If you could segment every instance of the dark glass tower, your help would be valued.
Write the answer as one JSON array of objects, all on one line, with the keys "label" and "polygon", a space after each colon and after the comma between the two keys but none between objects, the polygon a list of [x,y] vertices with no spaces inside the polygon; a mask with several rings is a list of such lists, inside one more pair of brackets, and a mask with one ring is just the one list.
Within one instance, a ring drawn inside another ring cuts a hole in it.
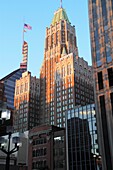
[{"label": "dark glass tower", "polygon": [[94,72],[95,86],[95,96],[97,115],[97,119],[98,131],[100,148],[102,156],[103,168],[105,170],[113,170],[113,0],[89,0],[89,11],[90,33],[91,41],[92,55],[92,59]]},{"label": "dark glass tower", "polygon": [[89,105],[76,107],[67,111],[66,128],[66,135],[67,151],[68,159],[67,157],[68,162],[67,167],[68,165],[69,170],[100,170],[101,168],[101,159],[98,147],[97,138],[96,116],[95,109],[95,105],[93,104]]},{"label": "dark glass tower", "polygon": [[0,81],[4,83],[5,90],[4,91],[5,96],[7,100],[7,108],[10,109],[14,109],[14,98],[15,88],[15,84],[16,80],[20,78],[22,75],[22,74],[25,70],[26,69],[22,69],[20,68],[16,70],[6,76],[0,80]]}]

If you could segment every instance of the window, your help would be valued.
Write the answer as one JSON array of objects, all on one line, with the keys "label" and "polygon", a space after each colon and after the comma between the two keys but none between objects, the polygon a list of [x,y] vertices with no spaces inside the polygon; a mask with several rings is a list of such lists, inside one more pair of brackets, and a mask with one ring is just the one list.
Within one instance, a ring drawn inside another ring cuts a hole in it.
[{"label": "window", "polygon": [[54,42],[54,34],[52,34],[51,37],[51,46],[53,46]]},{"label": "window", "polygon": [[111,101],[112,111],[112,116],[113,114],[113,93],[110,94]]},{"label": "window", "polygon": [[63,31],[61,32],[62,38],[62,43],[65,43],[65,31]]},{"label": "window", "polygon": [[71,66],[70,62],[67,66],[67,75],[70,75],[71,73]]},{"label": "window", "polygon": [[102,72],[98,72],[98,82],[99,90],[103,89],[103,81]]},{"label": "window", "polygon": [[113,86],[113,68],[109,68],[108,70],[108,74],[109,84],[110,87]]},{"label": "window", "polygon": [[19,86],[17,86],[16,91],[16,95],[19,94]]},{"label": "window", "polygon": [[28,89],[28,83],[26,81],[25,86],[25,91],[29,90]]},{"label": "window", "polygon": [[59,32],[57,30],[56,35],[56,44],[58,44],[59,36]]},{"label": "window", "polygon": [[[103,135],[105,147],[105,153],[106,155],[110,155],[110,150],[108,142],[108,129],[107,124],[106,113],[105,96],[104,95],[99,97],[100,99],[100,103],[101,117],[102,124],[103,130]],[[108,158],[110,157],[106,157],[107,162],[111,162],[112,161]],[[108,169],[111,169],[111,166],[110,168],[108,163],[107,167],[108,165]]]},{"label": "window", "polygon": [[62,66],[62,77],[65,77],[65,68],[66,67]]},{"label": "window", "polygon": [[23,86],[24,88],[23,84],[21,84],[20,91],[20,93],[23,93]]},{"label": "window", "polygon": [[57,80],[60,79],[60,70],[61,69],[57,68],[56,73],[56,78]]}]

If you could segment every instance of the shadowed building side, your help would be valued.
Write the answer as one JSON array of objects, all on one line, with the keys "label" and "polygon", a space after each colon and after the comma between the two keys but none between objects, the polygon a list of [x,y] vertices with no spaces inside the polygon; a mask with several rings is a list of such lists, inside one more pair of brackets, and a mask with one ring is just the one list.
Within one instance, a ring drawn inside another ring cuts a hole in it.
[{"label": "shadowed building side", "polygon": [[99,141],[99,144],[101,151],[103,166],[103,170],[113,170],[113,1],[111,0],[89,0],[89,18],[90,26],[91,48],[92,53],[93,71],[94,69],[93,75],[95,82],[95,101],[96,103],[97,121]]}]

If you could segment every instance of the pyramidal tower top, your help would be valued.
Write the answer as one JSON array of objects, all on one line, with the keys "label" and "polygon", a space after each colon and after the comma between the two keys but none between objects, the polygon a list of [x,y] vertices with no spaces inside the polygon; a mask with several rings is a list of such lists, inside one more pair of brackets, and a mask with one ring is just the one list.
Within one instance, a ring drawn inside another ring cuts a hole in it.
[{"label": "pyramidal tower top", "polygon": [[61,20],[63,20],[67,21],[68,25],[70,23],[66,12],[64,8],[62,8],[62,5],[56,12],[55,10],[54,16],[52,21],[52,25],[56,25],[54,24],[57,23]]},{"label": "pyramidal tower top", "polygon": [[74,53],[74,55],[78,55],[78,50],[76,40],[75,26],[72,26],[71,23],[68,18],[66,11],[62,6],[62,2],[60,8],[57,9],[54,13],[54,15],[52,21],[50,25],[50,27],[46,27],[46,31],[45,46],[44,58],[46,59],[53,56],[56,57],[54,56],[58,55],[60,59],[60,57],[71,53]]},{"label": "pyramidal tower top", "polygon": [[51,26],[52,25],[53,26],[61,20],[63,20],[67,21],[68,24],[70,24],[67,14],[65,10],[62,5],[62,0],[60,0],[60,7],[56,12],[55,10],[54,16],[52,22]]}]

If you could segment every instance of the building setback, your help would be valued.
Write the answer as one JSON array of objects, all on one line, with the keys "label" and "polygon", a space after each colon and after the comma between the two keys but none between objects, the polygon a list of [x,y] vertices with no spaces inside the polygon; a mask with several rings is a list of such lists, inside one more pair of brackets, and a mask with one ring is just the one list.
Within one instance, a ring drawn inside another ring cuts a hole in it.
[{"label": "building setback", "polygon": [[69,169],[70,170],[76,169],[77,170],[100,170],[101,168],[101,159],[98,146],[96,120],[95,106],[94,104],[90,104],[90,105],[76,107],[67,111],[66,126],[66,132],[67,154],[68,158],[67,165]]},{"label": "building setback", "polygon": [[99,145],[101,150],[103,166],[103,170],[113,170],[113,1],[111,0],[89,0],[89,11],[90,33],[91,40],[92,58],[94,72],[95,86],[95,101],[96,103],[97,121],[99,141]]},{"label": "building setback", "polygon": [[60,128],[52,125],[53,126],[47,125],[41,125],[30,130],[29,135],[29,142],[30,140],[29,147],[28,162],[29,162],[28,166],[28,170],[42,169],[45,170],[66,170],[66,154],[65,149],[66,151],[65,142],[65,130],[64,128]]},{"label": "building setback", "polygon": [[63,8],[59,8],[55,13],[51,24],[49,28],[46,28],[45,49],[44,54],[44,58],[40,73],[40,86],[41,90],[40,99],[40,124],[45,123],[49,123],[49,124],[61,127],[65,127],[65,114],[66,110],[72,108],[76,105],[83,105],[94,102],[93,90],[92,67],[87,65],[89,64],[83,59],[79,57],[78,54],[77,42],[76,41],[75,26],[72,26],[69,20],[65,10]]},{"label": "building setback", "polygon": [[27,71],[22,74],[22,78],[21,78],[18,80],[16,80],[15,90],[14,105],[15,109],[14,116],[14,121],[13,123],[15,132],[23,132],[28,130],[38,125],[39,124],[39,120],[38,116],[39,112],[39,103],[40,85],[40,81],[38,78],[31,76],[31,73]]}]

